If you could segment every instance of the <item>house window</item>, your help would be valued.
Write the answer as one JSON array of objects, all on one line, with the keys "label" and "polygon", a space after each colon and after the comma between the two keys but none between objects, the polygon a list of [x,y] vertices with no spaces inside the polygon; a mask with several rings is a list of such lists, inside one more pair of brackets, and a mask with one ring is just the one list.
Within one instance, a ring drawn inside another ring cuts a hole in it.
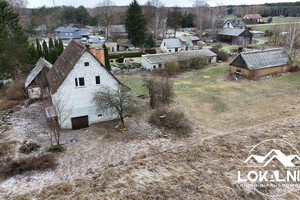
[{"label": "house window", "polygon": [[100,83],[100,76],[96,76],[95,79],[97,85],[101,84]]},{"label": "house window", "polygon": [[228,21],[227,26],[229,29],[230,24]]},{"label": "house window", "polygon": [[89,62],[84,62],[85,67],[86,66],[89,66]]},{"label": "house window", "polygon": [[158,66],[160,69],[162,66],[161,62]]},{"label": "house window", "polygon": [[79,78],[75,78],[75,85],[76,87],[81,86],[85,86],[85,82],[83,77]]},{"label": "house window", "polygon": [[155,69],[156,67],[154,64],[153,68]]},{"label": "house window", "polygon": [[102,114],[99,114],[98,117],[102,117]]}]

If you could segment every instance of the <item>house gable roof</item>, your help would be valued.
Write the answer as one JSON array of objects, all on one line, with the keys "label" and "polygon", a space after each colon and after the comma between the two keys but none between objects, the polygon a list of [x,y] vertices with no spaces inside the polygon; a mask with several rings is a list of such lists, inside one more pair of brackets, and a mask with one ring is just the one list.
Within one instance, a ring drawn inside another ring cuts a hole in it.
[{"label": "house gable roof", "polygon": [[120,82],[103,64],[84,46],[78,43],[74,40],[71,40],[67,47],[59,57],[51,69],[48,73],[46,77],[49,84],[49,89],[51,94],[54,94],[67,76],[77,62],[86,51],[90,53],[99,63],[101,67],[105,68],[107,71],[117,82],[125,87],[127,87]]},{"label": "house gable roof", "polygon": [[240,57],[242,58],[246,65],[246,66],[242,67],[249,70],[255,70],[280,66],[286,65],[289,63],[290,59],[288,54],[284,48],[277,48],[273,49],[270,49],[259,51],[240,53],[234,60],[230,65],[236,66],[234,65],[235,61]]},{"label": "house gable roof", "polygon": [[173,39],[165,39],[162,41],[166,44],[165,45],[168,49],[177,48],[182,48],[182,44],[180,40],[181,39],[175,38],[171,38]]},{"label": "house gable roof", "polygon": [[257,19],[262,19],[262,16],[259,14],[248,14],[243,17],[244,18]]},{"label": "house gable roof", "polygon": [[232,25],[234,27],[244,27],[247,25],[240,19],[229,19],[225,21],[224,25],[229,21]]},{"label": "house gable roof", "polygon": [[35,67],[32,70],[28,76],[25,82],[25,88],[27,88],[32,82],[36,77],[43,69],[44,67],[48,67],[46,68],[50,69],[52,68],[52,64],[42,57],[36,62],[36,63]]},{"label": "house gable roof", "polygon": [[244,29],[231,28],[227,28],[223,29],[219,32],[216,34],[221,35],[236,36],[238,36],[245,32],[246,31],[250,33],[251,34],[253,34],[248,31],[249,30]]}]

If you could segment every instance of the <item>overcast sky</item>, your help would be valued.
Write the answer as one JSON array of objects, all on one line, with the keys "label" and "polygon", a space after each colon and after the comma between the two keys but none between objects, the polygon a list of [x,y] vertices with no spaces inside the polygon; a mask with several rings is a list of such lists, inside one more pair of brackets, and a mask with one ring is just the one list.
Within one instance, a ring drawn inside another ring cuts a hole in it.
[{"label": "overcast sky", "polygon": [[[53,6],[53,1],[55,1],[55,5],[57,6],[66,5],[71,5],[75,7],[82,5],[85,7],[93,8],[102,0],[48,0],[28,0],[28,7],[33,8],[40,7],[44,5],[48,7]],[[221,3],[224,5],[228,5],[251,4],[261,4],[265,3],[282,2],[294,2],[298,0],[279,0],[281,1],[273,0],[249,0],[245,2],[246,1],[234,0],[224,0],[220,1],[216,0],[209,0],[205,1],[207,2],[212,6],[214,6]],[[195,1],[196,0],[161,0],[165,5],[166,6],[170,7],[170,6],[191,7]],[[129,5],[129,3],[133,0],[111,0],[117,5]],[[141,5],[146,4],[144,3],[148,0],[138,0],[138,1]]]}]

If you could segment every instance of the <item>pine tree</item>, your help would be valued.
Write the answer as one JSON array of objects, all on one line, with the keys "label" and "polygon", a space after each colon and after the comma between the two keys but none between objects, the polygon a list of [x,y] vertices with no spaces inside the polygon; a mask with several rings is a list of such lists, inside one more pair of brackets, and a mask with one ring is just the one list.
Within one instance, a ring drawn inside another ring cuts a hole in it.
[{"label": "pine tree", "polygon": [[54,39],[54,44],[55,48],[59,49],[59,43],[57,39]]},{"label": "pine tree", "polygon": [[44,56],[43,53],[42,48],[38,39],[36,39],[36,49],[38,56],[39,57],[43,57]]},{"label": "pine tree", "polygon": [[47,44],[44,40],[42,44],[43,48],[43,55],[46,60],[50,61],[51,57],[50,59],[50,55]]},{"label": "pine tree", "polygon": [[138,2],[136,0],[132,0],[134,1],[129,5],[129,7],[126,12],[125,24],[125,28],[128,33],[128,36],[134,46],[141,46],[144,44],[146,28],[146,21],[140,6]]},{"label": "pine tree", "polygon": [[59,39],[59,49],[58,47],[59,51],[59,55],[63,52],[64,48],[63,43],[61,39]]},{"label": "pine tree", "polygon": [[56,48],[52,48],[52,50],[51,48],[49,52],[50,54],[50,58],[49,62],[52,64],[54,64],[58,58],[59,54],[58,56],[59,51],[58,53],[59,50]]},{"label": "pine tree", "polygon": [[1,0],[0,3],[0,78],[7,78],[11,77],[13,78],[21,71],[26,72],[30,70],[32,66],[33,62],[34,61],[30,60],[29,43],[23,29],[19,24],[19,18],[18,13],[14,12],[7,2]]},{"label": "pine tree", "polygon": [[151,48],[155,46],[155,41],[154,43],[152,35],[151,33],[146,41],[146,44],[147,48]]},{"label": "pine tree", "polygon": [[49,41],[49,51],[54,48],[54,46],[52,38],[50,36]]},{"label": "pine tree", "polygon": [[36,62],[39,58],[39,56],[37,50],[34,45],[35,44],[31,44],[30,47],[29,51],[30,57],[30,59],[34,62]]},{"label": "pine tree", "polygon": [[105,44],[103,44],[104,53],[105,63],[106,68],[110,71],[111,71],[111,68],[109,59],[108,50]]}]

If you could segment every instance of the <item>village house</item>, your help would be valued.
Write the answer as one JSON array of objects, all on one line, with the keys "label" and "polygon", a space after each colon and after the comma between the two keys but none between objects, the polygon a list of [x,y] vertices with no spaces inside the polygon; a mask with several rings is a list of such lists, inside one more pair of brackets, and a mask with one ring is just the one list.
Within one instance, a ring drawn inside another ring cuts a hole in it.
[{"label": "village house", "polygon": [[166,63],[174,62],[178,62],[184,60],[189,60],[195,58],[199,58],[204,57],[206,58],[208,63],[215,63],[217,59],[217,54],[216,54],[208,49],[203,49],[201,50],[188,51],[173,53],[166,53],[156,54],[142,55],[142,59],[141,63],[144,68],[150,71],[154,70],[155,69],[159,69],[164,68]]},{"label": "village house", "polygon": [[117,41],[117,39],[126,39],[128,38],[128,34],[125,28],[125,25],[111,25],[110,27],[109,25],[108,33],[108,37],[112,39],[113,41]]},{"label": "village house", "polygon": [[256,23],[264,21],[263,20],[262,16],[259,14],[248,14],[244,16],[243,19],[244,19],[251,20],[249,21]]},{"label": "village house", "polygon": [[161,44],[160,48],[162,53],[171,52],[177,52],[184,51],[184,48],[182,43],[180,39],[178,38],[174,38],[170,39],[164,39]]},{"label": "village house", "polygon": [[190,39],[194,45],[197,45],[197,42],[201,40],[200,39],[198,36],[189,36]]},{"label": "village house", "polygon": [[246,24],[240,19],[227,19],[223,25],[223,28],[227,28],[238,29],[244,29],[246,28]]},{"label": "village house", "polygon": [[217,33],[217,37],[219,41],[228,43],[236,45],[247,45],[252,43],[252,39],[253,35],[252,33],[245,29],[226,28]]},{"label": "village house", "polygon": [[[53,110],[56,110],[56,115],[62,124],[60,128],[69,129],[77,129],[86,127],[94,123],[115,119],[119,116],[115,114],[99,111],[96,105],[93,101],[93,98],[96,91],[106,88],[113,90],[118,90],[120,85],[125,87],[114,75],[110,73],[104,65],[91,53],[89,49],[73,40],[72,40],[55,63],[47,75],[47,78],[53,106],[46,109],[47,116],[53,116]],[[58,109],[61,112],[57,112]]]},{"label": "village house", "polygon": [[238,73],[243,75],[248,78],[255,78],[271,74],[275,74],[290,71],[289,60],[290,62],[289,56],[285,49],[281,48],[276,48],[274,49],[268,49],[260,51],[249,52],[241,53],[235,58],[231,64],[231,73]]},{"label": "village house", "polygon": [[52,67],[52,64],[46,60],[42,57],[37,61],[37,62],[35,66],[29,74],[25,82],[25,88],[27,92],[30,99],[35,99],[43,97],[44,95],[48,95],[48,83],[46,77],[46,75]]},{"label": "village house", "polygon": [[62,40],[64,44],[68,44],[71,40],[76,39],[74,40],[79,40],[83,38],[87,39],[91,34],[87,28],[79,28],[75,26],[71,25],[67,26],[61,26],[55,29],[56,38]]}]

